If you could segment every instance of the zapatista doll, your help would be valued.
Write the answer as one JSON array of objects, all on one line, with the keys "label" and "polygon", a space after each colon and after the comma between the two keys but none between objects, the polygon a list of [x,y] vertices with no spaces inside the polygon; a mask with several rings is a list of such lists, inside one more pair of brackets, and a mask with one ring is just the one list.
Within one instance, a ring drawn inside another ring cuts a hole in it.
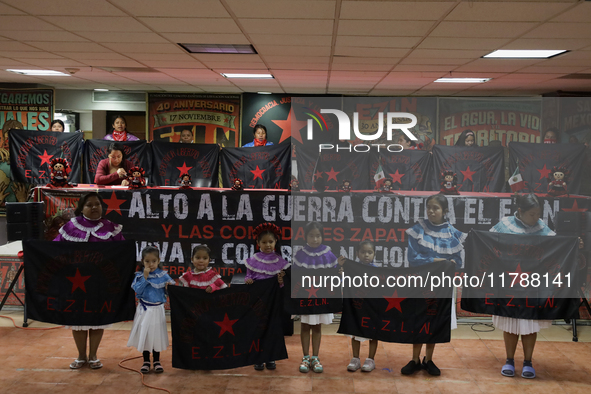
[{"label": "zapatista doll", "polygon": [[386,178],[380,189],[381,192],[390,192],[392,189],[393,183],[391,179],[387,178]]},{"label": "zapatista doll", "polygon": [[344,180],[343,180],[338,190],[342,192],[350,192],[352,188],[351,189],[351,184],[350,180],[346,179]]},{"label": "zapatista doll", "polygon": [[68,181],[68,175],[70,171],[69,165],[66,159],[60,158],[56,158],[50,161],[51,175],[51,180],[49,186],[55,188],[61,188],[69,186]]},{"label": "zapatista doll", "polygon": [[181,174],[179,181],[181,190],[182,189],[187,189],[191,188],[192,182],[192,177],[187,173],[183,173],[185,174]]},{"label": "zapatista doll", "polygon": [[569,174],[569,172],[565,167],[561,166],[554,166],[548,178],[549,183],[548,186],[548,195],[555,197],[564,195],[568,195],[567,184],[566,182]]},{"label": "zapatista doll", "polygon": [[459,195],[457,188],[457,175],[452,171],[444,171],[441,176],[442,179],[440,193],[447,195]]},{"label": "zapatista doll", "polygon": [[238,178],[234,178],[233,184],[232,186],[232,190],[236,191],[240,191],[243,190],[243,184],[242,180]]},{"label": "zapatista doll", "polygon": [[144,179],[145,172],[143,168],[138,166],[134,166],[129,171],[131,175],[129,177],[128,175],[129,188],[132,189],[142,188],[146,186],[145,177]]},{"label": "zapatista doll", "polygon": [[294,177],[292,177],[292,178],[289,185],[289,190],[292,191],[300,191],[300,188],[298,179]]}]

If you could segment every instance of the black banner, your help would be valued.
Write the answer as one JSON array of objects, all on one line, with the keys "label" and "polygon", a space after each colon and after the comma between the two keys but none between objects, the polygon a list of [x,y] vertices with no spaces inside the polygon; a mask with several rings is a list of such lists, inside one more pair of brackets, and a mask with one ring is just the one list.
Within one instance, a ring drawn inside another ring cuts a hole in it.
[{"label": "black banner", "polygon": [[319,157],[318,150],[309,150],[299,149],[296,156],[297,170],[299,185],[301,190],[312,190],[313,188],[315,170],[317,161]]},{"label": "black banner", "polygon": [[287,270],[284,279],[284,307],[286,312],[293,315],[302,315],[332,313],[342,312],[342,305],[341,288],[332,289],[324,286],[310,286],[302,281],[302,276],[310,276],[317,279],[337,274],[339,268],[329,269],[305,269],[293,265],[291,269]]},{"label": "black banner", "polygon": [[[369,298],[364,296],[371,296],[372,289],[368,287],[344,288],[345,297],[355,296],[355,298],[344,298],[343,303],[343,311],[338,332],[340,333],[388,342],[401,343],[443,343],[450,342],[452,294],[452,290],[449,286],[445,291],[449,297],[441,298],[435,298],[435,294],[427,286],[421,289],[413,289],[417,293],[421,293],[421,297],[403,297],[395,287],[390,288],[390,295],[379,298]],[[346,275],[355,276],[366,274],[369,276],[382,276],[389,274],[399,276],[412,276],[416,275],[425,276],[434,269],[453,277],[455,272],[455,264],[448,261],[417,267],[385,270],[349,261],[344,265]]]},{"label": "black banner", "polygon": [[349,180],[352,190],[370,190],[370,183],[368,171],[370,155],[366,153],[362,154],[350,151],[336,153],[322,153],[318,159],[315,171],[316,178],[323,178],[329,190],[337,190],[341,185],[344,180]]},{"label": "black banner", "polygon": [[571,318],[577,313],[580,302],[578,291],[580,291],[584,275],[578,274],[578,237],[526,235],[497,233],[482,231],[471,231],[465,243],[466,257],[466,275],[483,278],[481,286],[464,287],[461,302],[462,309],[472,312],[527,319],[554,319]]},{"label": "black banner", "polygon": [[375,188],[375,183],[374,176],[380,165],[381,164],[385,177],[392,180],[392,190],[414,190],[421,191],[430,189],[432,176],[431,155],[428,151],[414,150],[405,150],[398,153],[394,153],[383,151],[371,156],[371,165],[369,175],[372,188]]},{"label": "black banner", "polygon": [[504,152],[502,147],[484,147],[478,148],[435,145],[432,151],[433,155],[433,174],[431,186],[431,190],[440,190],[441,186],[441,173],[444,171],[453,171],[457,176],[457,190],[460,192],[502,192],[505,184],[504,171]]},{"label": "black banner", "polygon": [[250,188],[287,189],[289,185],[291,174],[291,143],[287,141],[277,145],[261,147],[237,148],[226,148],[221,151],[221,166],[223,185],[226,189],[232,186],[235,177],[243,181],[243,188]]},{"label": "black banner", "polygon": [[256,281],[250,285],[240,285],[208,294],[204,290],[172,286],[168,287],[171,309],[172,341],[172,364],[175,368],[199,370],[212,370],[227,369],[285,359],[287,354],[282,327],[282,302],[276,277],[266,280]]},{"label": "black banner", "polygon": [[[98,140],[94,139],[92,140],[87,140],[84,145],[84,155],[83,162],[84,166],[83,175],[83,182],[89,184],[93,184],[95,177],[97,167],[100,161],[108,157],[107,148],[114,141]],[[152,180],[149,172],[152,167],[152,155],[150,147],[146,141],[127,141],[125,142],[116,142],[124,147],[125,159],[130,162],[132,166],[140,166],[146,171],[146,180],[148,185],[152,185]]]},{"label": "black banner", "polygon": [[82,133],[47,132],[24,130],[11,130],[9,134],[10,162],[13,179],[19,182],[40,185],[45,185],[51,181],[50,163],[52,159],[61,158],[66,159],[70,165],[71,169],[69,176],[69,182],[78,183],[80,179],[80,165],[81,149],[83,138]]},{"label": "black banner", "polygon": [[34,320],[57,324],[79,326],[99,326],[133,319],[135,312],[135,296],[131,286],[136,265],[134,241],[110,242],[106,248],[104,243],[81,243],[26,240],[23,244],[25,271],[25,286],[28,317]]},{"label": "black banner", "polygon": [[162,186],[180,186],[179,181],[181,174],[187,173],[192,177],[192,187],[218,187],[218,167],[219,146],[216,144],[184,144],[154,140],[151,144],[153,159],[152,172],[152,184]]},{"label": "black banner", "polygon": [[538,144],[528,143],[512,142],[509,144],[510,164],[509,170],[512,175],[518,163],[520,173],[530,192],[539,193],[547,193],[548,189],[548,177],[552,175],[552,170],[554,166],[564,166],[570,172],[564,180],[567,184],[567,189],[569,194],[578,194],[580,189],[580,183],[582,174],[585,151],[585,146],[581,144]]}]

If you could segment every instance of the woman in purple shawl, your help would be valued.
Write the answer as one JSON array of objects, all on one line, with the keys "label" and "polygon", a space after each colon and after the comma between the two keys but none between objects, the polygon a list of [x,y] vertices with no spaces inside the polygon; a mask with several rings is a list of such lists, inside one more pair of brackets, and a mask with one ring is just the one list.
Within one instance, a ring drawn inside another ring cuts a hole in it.
[{"label": "woman in purple shawl", "polygon": [[[95,242],[122,241],[124,239],[121,233],[122,225],[115,224],[106,219],[102,218],[103,209],[102,205],[103,201],[97,192],[91,192],[82,196],[78,202],[74,217],[59,230],[59,234],[53,241],[86,242]],[[103,335],[105,326],[66,326],[67,329],[71,329],[76,345],[79,354],[77,359],[69,365],[71,369],[79,369],[88,362],[91,369],[98,369],[103,366],[96,354]],[[87,344],[87,336],[89,344],[88,358],[86,354]]]}]

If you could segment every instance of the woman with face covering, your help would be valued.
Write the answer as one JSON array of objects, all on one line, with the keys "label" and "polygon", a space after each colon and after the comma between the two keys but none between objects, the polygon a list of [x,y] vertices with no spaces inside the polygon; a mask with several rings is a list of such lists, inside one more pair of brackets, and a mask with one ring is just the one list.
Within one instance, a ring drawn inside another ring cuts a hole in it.
[{"label": "woman with face covering", "polygon": [[127,122],[123,116],[117,115],[114,119],[112,126],[113,128],[112,134],[107,134],[102,140],[119,141],[137,141],[140,139],[127,132],[126,127]]},{"label": "woman with face covering", "polygon": [[253,141],[242,146],[244,147],[248,147],[269,146],[274,144],[267,141],[267,130],[265,126],[261,124],[257,124],[253,129],[254,141]]},{"label": "woman with face covering", "polygon": [[555,128],[549,128],[545,133],[542,142],[545,144],[554,144],[558,143],[558,130]]},{"label": "woman with face covering", "polygon": [[98,185],[119,185],[126,186],[129,184],[126,178],[129,171],[132,166],[130,162],[126,160],[123,146],[117,143],[110,143],[108,150],[108,157],[100,161],[97,168],[94,182]]}]

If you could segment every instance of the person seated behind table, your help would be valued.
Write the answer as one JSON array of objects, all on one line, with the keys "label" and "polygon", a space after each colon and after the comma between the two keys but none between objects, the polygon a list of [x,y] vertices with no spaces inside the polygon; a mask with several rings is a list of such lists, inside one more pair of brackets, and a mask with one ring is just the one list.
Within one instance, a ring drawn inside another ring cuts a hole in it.
[{"label": "person seated behind table", "polygon": [[50,131],[55,132],[64,132],[65,130],[65,126],[62,120],[56,119],[57,120],[53,120],[50,125],[51,127]]},{"label": "person seated behind table", "polygon": [[465,129],[460,135],[458,139],[455,144],[455,146],[474,147],[478,147],[475,143],[475,133],[471,130],[469,129]]},{"label": "person seated behind table", "polygon": [[248,147],[269,146],[274,144],[271,142],[267,142],[267,130],[265,126],[261,124],[256,124],[253,129],[254,140],[242,146],[244,147]]},{"label": "person seated behind table", "polygon": [[181,131],[179,143],[180,142],[183,143],[193,143],[193,134],[191,130],[189,129],[184,129]]},{"label": "person seated behind table", "polygon": [[108,158],[101,160],[97,167],[94,183],[98,185],[118,185],[127,186],[129,183],[126,178],[129,171],[132,166],[130,162],[126,160],[123,146],[113,141],[108,148]]},{"label": "person seated behind table", "polygon": [[116,115],[113,121],[112,125],[113,129],[112,134],[107,134],[102,140],[119,141],[137,141],[140,139],[135,136],[127,132],[126,127],[127,122],[125,118],[120,115]]}]

